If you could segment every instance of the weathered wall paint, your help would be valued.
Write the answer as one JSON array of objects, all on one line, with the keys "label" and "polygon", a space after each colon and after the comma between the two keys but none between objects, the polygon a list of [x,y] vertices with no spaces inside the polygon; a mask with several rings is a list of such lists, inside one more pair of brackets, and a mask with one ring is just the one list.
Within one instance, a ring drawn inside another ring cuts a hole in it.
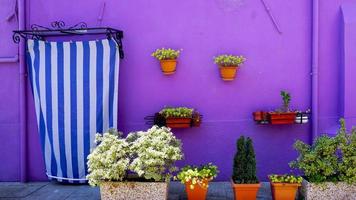
[{"label": "weathered wall paint", "polygon": [[[101,25],[121,29],[125,31],[124,46],[126,56],[121,65],[120,77],[119,120],[120,130],[126,132],[150,128],[144,124],[143,118],[154,113],[166,105],[178,106],[183,105],[197,108],[204,116],[202,127],[173,131],[182,140],[186,159],[178,165],[212,162],[218,165],[221,170],[218,180],[229,180],[236,139],[242,134],[253,138],[256,152],[259,178],[265,180],[268,173],[285,173],[289,171],[288,162],[297,156],[291,145],[297,138],[308,142],[311,134],[309,125],[277,126],[258,126],[252,121],[251,113],[257,109],[276,109],[281,103],[279,91],[283,89],[290,91],[292,95],[292,107],[298,109],[310,109],[311,87],[310,71],[311,61],[311,2],[306,0],[283,1],[279,0],[267,1],[283,33],[279,35],[260,1],[204,0],[183,1],[175,0],[139,0],[135,1],[125,0],[119,1],[107,0]],[[339,77],[340,73],[341,45],[339,40],[341,23],[340,4],[347,1],[334,0],[326,2],[321,0],[320,42],[320,131],[334,131],[339,113]],[[18,81],[17,66],[8,64],[0,64],[1,81],[7,83],[6,87],[0,85],[0,94],[5,97],[0,99],[0,139],[8,142],[9,146],[0,146],[1,158],[9,161],[6,166],[0,165],[0,180],[18,180],[19,165],[18,160]],[[34,23],[44,25],[56,20],[64,20],[69,26],[84,20],[90,26],[96,26],[104,1],[60,1],[28,0],[28,25]],[[28,142],[29,180],[46,180],[35,118],[32,96],[28,96]],[[217,68],[212,61],[212,57],[220,53],[242,54],[249,60],[238,72],[237,79],[231,83],[223,82],[219,77]],[[149,55],[155,49],[163,46],[183,49],[176,74],[168,77],[162,74],[156,60]],[[0,51],[10,52],[15,45],[10,42]],[[0,0],[8,5],[10,1]]]}]

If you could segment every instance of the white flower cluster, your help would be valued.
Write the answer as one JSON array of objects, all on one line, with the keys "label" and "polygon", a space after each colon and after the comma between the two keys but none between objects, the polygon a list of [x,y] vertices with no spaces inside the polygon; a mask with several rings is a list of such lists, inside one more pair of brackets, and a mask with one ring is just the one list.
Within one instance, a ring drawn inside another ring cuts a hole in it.
[{"label": "white flower cluster", "polygon": [[145,132],[142,131],[134,133],[130,133],[126,138],[121,138],[119,134],[112,133],[96,134],[96,142],[98,145],[91,153],[88,157],[88,167],[89,175],[87,176],[90,185],[94,186],[100,184],[101,181],[121,181],[126,177],[129,170],[146,179],[158,181],[167,180],[171,177],[171,173],[177,169],[174,166],[174,162],[183,158],[180,140],[176,139],[169,128],[153,126],[152,128]]}]

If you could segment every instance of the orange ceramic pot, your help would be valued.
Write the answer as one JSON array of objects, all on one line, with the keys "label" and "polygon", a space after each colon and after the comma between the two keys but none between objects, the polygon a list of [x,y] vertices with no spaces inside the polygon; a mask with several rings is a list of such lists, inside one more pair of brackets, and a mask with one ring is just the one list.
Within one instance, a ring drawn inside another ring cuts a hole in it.
[{"label": "orange ceramic pot", "polygon": [[236,73],[238,66],[219,66],[220,73],[221,77],[224,81],[231,81],[235,79],[236,75]]},{"label": "orange ceramic pot", "polygon": [[235,184],[232,180],[232,185],[234,193],[234,196],[235,200],[256,200],[257,196],[257,193],[260,187],[260,183],[256,184]]},{"label": "orange ceramic pot", "polygon": [[192,119],[190,118],[176,118],[170,117],[166,119],[166,126],[170,128],[187,128],[191,127],[191,123]]},{"label": "orange ceramic pot", "polygon": [[162,71],[165,75],[170,75],[175,73],[176,69],[177,61],[175,60],[160,60],[160,63]]},{"label": "orange ceramic pot", "polygon": [[268,113],[271,124],[294,124],[295,122],[296,117],[296,113],[294,112],[279,113],[275,112],[272,112]]},{"label": "orange ceramic pot", "polygon": [[190,183],[192,182],[188,182],[184,185],[187,187],[185,187],[188,199],[189,200],[205,200],[207,195],[209,181],[208,180],[204,180],[202,181],[205,186],[203,184],[203,186],[199,184],[195,184],[193,189],[190,188]]},{"label": "orange ceramic pot", "polygon": [[274,200],[295,200],[296,194],[299,186],[300,188],[301,184],[293,183],[271,183],[271,188],[272,196]]}]

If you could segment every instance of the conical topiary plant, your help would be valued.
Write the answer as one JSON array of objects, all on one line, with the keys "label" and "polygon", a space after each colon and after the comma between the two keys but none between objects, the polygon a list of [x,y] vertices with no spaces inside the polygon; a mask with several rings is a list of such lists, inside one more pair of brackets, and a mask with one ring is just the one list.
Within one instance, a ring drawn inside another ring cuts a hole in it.
[{"label": "conical topiary plant", "polygon": [[245,140],[244,136],[241,136],[237,141],[236,145],[237,147],[237,153],[235,154],[233,166],[233,173],[232,178],[235,183],[244,183],[245,177],[246,177],[245,175],[246,153],[246,149]]},{"label": "conical topiary plant", "polygon": [[235,155],[234,160],[232,180],[232,187],[234,192],[234,196],[235,200],[256,200],[257,195],[260,185],[256,176],[256,163],[255,154],[252,142],[250,138],[245,139],[242,135],[237,142],[237,151]]},{"label": "conical topiary plant", "polygon": [[238,139],[237,144],[237,151],[234,158],[233,171],[233,173],[232,178],[234,183],[241,184],[251,184],[258,183],[258,180],[256,174],[256,163],[255,154],[253,146],[252,141],[249,137],[245,140],[244,136],[242,136]]},{"label": "conical topiary plant", "polygon": [[256,161],[254,149],[252,141],[250,138],[247,138],[246,143],[246,179],[246,183],[252,184],[257,183],[259,182],[256,175]]}]

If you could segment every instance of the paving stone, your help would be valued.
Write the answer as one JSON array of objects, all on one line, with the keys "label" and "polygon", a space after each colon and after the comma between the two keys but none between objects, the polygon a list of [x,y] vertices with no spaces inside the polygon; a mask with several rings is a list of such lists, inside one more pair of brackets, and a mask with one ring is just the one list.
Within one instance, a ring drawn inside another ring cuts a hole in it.
[{"label": "paving stone", "polygon": [[[0,183],[0,200],[48,200],[100,200],[100,189],[97,187],[91,187],[87,185],[77,185],[61,184],[54,182],[43,182],[41,183],[28,183],[24,184],[20,183]],[[233,192],[229,182],[212,182],[209,186],[208,195],[207,200],[233,200]],[[170,184],[168,200],[187,200],[187,196],[185,192],[185,186],[178,182],[171,182]],[[258,200],[272,200],[269,183],[262,183],[258,195]]]},{"label": "paving stone", "polygon": [[13,182],[13,183],[2,182],[1,184],[0,182],[0,198],[4,199],[5,198],[10,198],[14,199],[15,198],[23,198],[31,194],[45,186],[49,184],[50,183],[45,182],[33,183],[27,183],[25,184],[21,183],[17,183]]}]

